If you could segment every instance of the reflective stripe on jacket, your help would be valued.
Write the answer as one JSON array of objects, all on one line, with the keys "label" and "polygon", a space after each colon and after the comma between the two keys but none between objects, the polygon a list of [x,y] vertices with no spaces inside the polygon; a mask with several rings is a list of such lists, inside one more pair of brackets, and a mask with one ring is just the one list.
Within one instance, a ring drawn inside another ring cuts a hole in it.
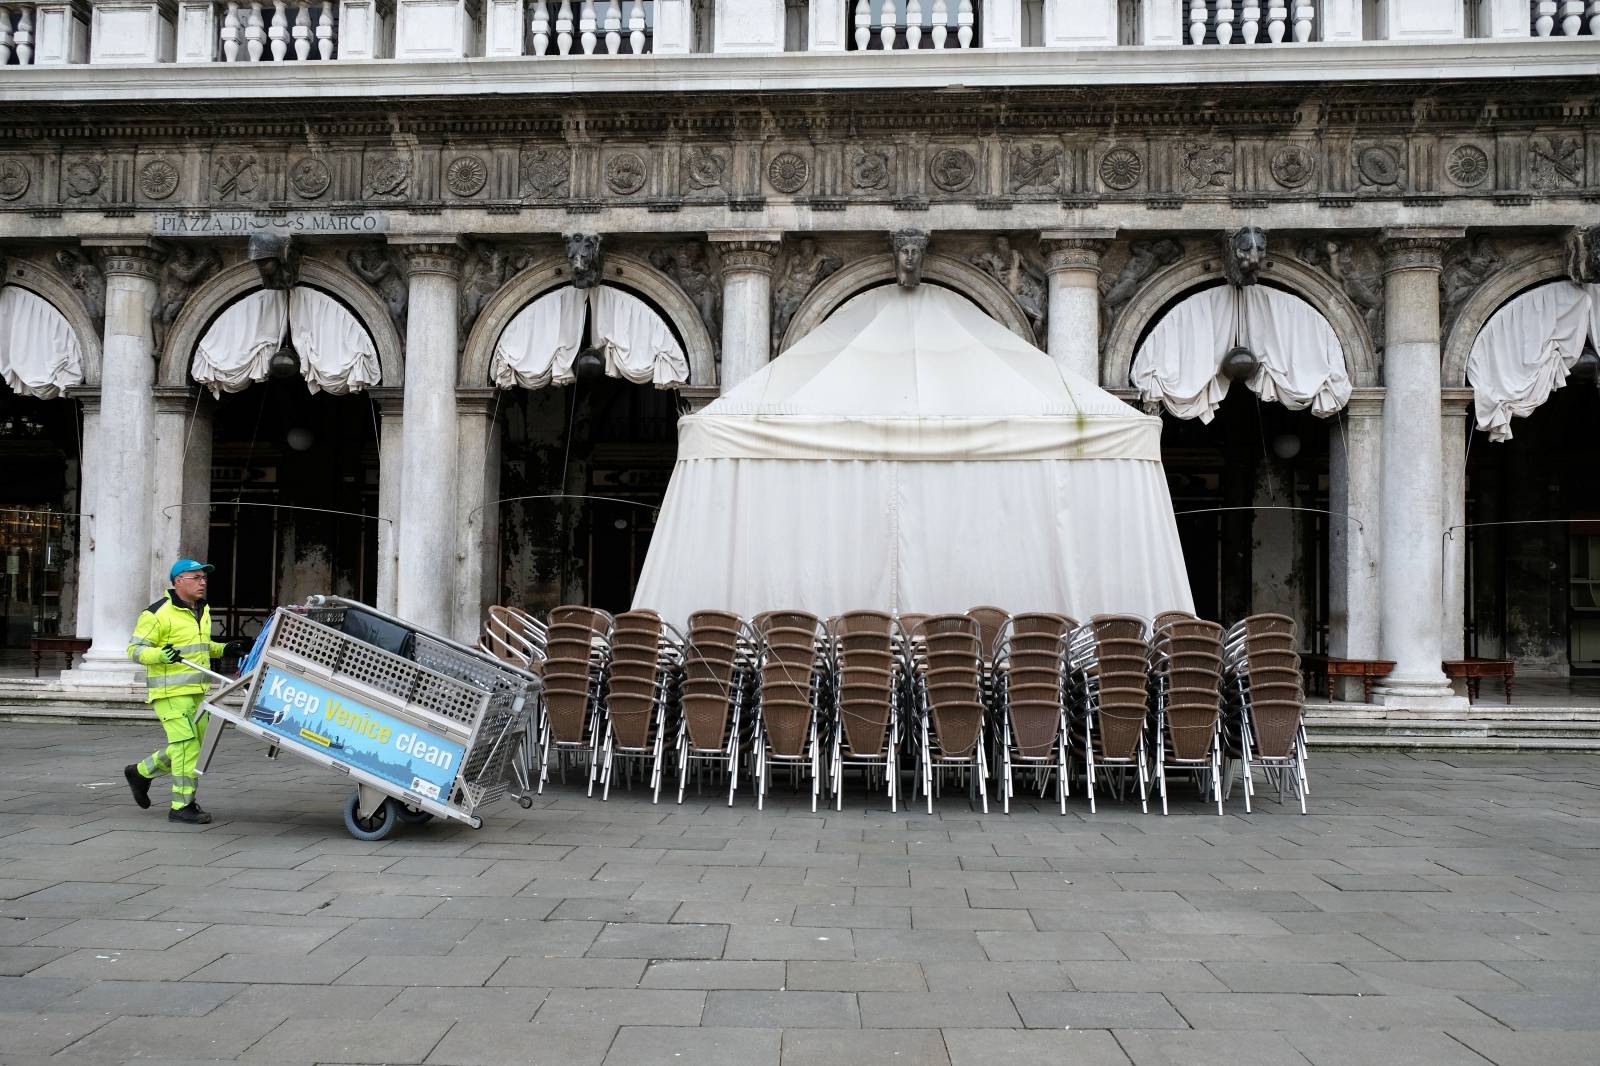
[{"label": "reflective stripe on jacket", "polygon": [[224,646],[212,640],[209,607],[202,603],[198,611],[185,606],[170,589],[166,597],[150,605],[140,615],[127,650],[128,658],[147,667],[147,702],[178,696],[203,693],[209,688],[209,678],[182,662],[168,664],[164,659],[163,645],[171,644],[183,658],[207,667],[224,653]]}]

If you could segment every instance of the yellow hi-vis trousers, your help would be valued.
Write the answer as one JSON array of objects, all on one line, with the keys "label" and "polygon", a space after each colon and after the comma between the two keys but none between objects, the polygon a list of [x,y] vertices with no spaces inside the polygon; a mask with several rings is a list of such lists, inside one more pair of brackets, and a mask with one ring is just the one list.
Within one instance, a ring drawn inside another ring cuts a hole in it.
[{"label": "yellow hi-vis trousers", "polygon": [[147,778],[154,778],[163,773],[171,773],[171,809],[180,809],[194,801],[197,784],[197,762],[209,715],[197,714],[203,695],[198,693],[155,700],[151,705],[160,720],[167,737],[167,743],[137,765],[138,772]]}]

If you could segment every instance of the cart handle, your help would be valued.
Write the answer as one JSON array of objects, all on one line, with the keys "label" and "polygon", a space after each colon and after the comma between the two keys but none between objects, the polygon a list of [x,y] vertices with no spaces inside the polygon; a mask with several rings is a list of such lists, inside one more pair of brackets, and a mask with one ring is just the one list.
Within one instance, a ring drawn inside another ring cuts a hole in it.
[{"label": "cart handle", "polygon": [[180,657],[179,662],[212,678],[227,684],[240,680],[239,678],[230,677],[208,668],[188,659]]},{"label": "cart handle", "polygon": [[[479,659],[485,658],[486,654],[480,649],[459,643],[447,637],[420,628],[416,624],[382,611],[363,602],[333,595],[316,594],[307,598],[306,607],[337,607],[354,608],[411,631],[424,633],[431,639]],[[541,677],[495,657],[494,665],[523,675],[542,684]]]}]

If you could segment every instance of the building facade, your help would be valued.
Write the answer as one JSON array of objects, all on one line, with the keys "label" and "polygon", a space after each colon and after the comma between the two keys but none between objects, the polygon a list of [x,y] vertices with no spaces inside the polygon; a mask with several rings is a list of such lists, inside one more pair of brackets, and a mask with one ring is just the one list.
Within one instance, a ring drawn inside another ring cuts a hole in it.
[{"label": "building facade", "polygon": [[[470,639],[486,603],[626,605],[674,457],[674,418],[742,380],[860,291],[895,280],[894,239],[924,246],[920,283],[950,287],[1078,373],[1165,413],[1164,453],[1199,610],[1224,621],[1261,609],[1294,614],[1311,649],[1397,662],[1380,695],[1398,706],[1449,705],[1441,659],[1482,654],[1558,675],[1600,666],[1600,527],[1592,340],[1600,331],[1594,228],[1600,221],[1600,2],[1128,0],[344,1],[339,3],[79,2],[0,4],[0,260],[0,371],[7,644],[54,632],[92,637],[82,681],[126,678],[125,634],[179,552],[217,561],[216,613],[232,634],[249,634],[273,604],[332,589]],[[1210,367],[1202,402],[1164,389],[1185,356],[1151,339],[1161,322],[1202,306],[1247,308],[1252,288],[1289,308],[1309,333],[1265,334],[1244,311],[1213,323],[1222,346],[1257,350],[1237,381]],[[680,368],[564,382],[579,348],[607,346],[592,289],[623,293],[645,336],[670,335]],[[577,342],[525,360],[531,308],[561,306]]]}]

